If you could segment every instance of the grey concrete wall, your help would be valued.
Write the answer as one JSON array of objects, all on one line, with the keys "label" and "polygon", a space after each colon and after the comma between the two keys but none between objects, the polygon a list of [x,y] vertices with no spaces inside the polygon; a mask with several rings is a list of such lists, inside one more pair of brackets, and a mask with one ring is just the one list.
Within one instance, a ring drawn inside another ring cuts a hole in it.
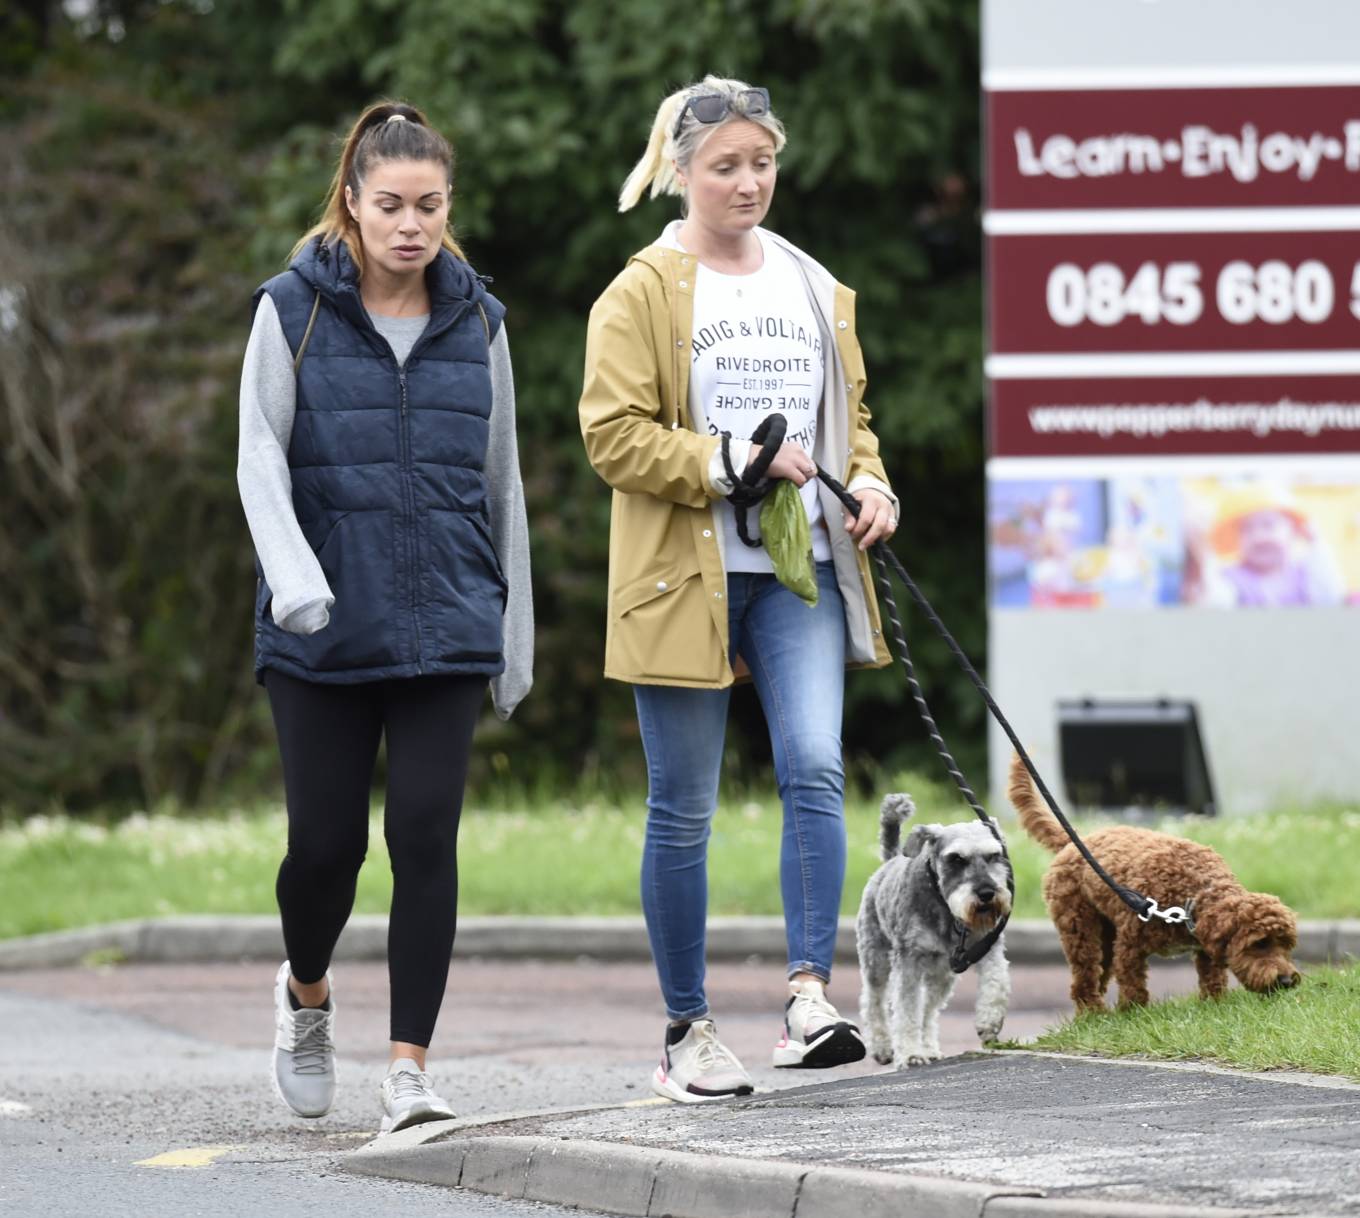
[{"label": "grey concrete wall", "polygon": [[[1222,610],[1169,608],[1153,610],[994,610],[989,614],[992,691],[1041,771],[1056,785],[1059,777],[1056,703],[1064,698],[1133,696],[1190,698],[1198,703],[1200,723],[1222,813],[1245,813],[1321,799],[1360,800],[1360,611],[1349,609]],[[993,723],[990,739],[990,776],[994,802],[1003,794],[1011,746]]]},{"label": "grey concrete wall", "polygon": [[[1060,787],[1056,703],[1073,697],[1166,696],[1196,700],[1221,811],[1235,814],[1317,799],[1360,800],[1360,609],[1234,611],[1168,608],[1155,610],[994,610],[989,614],[991,687],[1041,769]],[[983,0],[983,74],[1053,70],[1075,77],[1099,77],[1101,70],[1201,68],[1219,70],[1360,67],[1360,0]],[[1002,793],[1011,748],[998,728],[991,726],[990,775],[993,800]]]},{"label": "grey concrete wall", "polygon": [[983,70],[1000,69],[1203,66],[1238,68],[1251,64],[1354,65],[1360,50],[1360,4],[1353,0],[983,0]]}]

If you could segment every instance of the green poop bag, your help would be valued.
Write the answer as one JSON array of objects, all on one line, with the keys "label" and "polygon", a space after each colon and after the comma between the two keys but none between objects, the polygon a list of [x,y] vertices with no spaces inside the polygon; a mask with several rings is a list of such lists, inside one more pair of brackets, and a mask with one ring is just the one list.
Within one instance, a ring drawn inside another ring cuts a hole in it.
[{"label": "green poop bag", "polygon": [[798,489],[787,479],[780,479],[761,505],[759,518],[762,540],[771,559],[777,579],[811,607],[817,605],[818,595],[808,518]]}]

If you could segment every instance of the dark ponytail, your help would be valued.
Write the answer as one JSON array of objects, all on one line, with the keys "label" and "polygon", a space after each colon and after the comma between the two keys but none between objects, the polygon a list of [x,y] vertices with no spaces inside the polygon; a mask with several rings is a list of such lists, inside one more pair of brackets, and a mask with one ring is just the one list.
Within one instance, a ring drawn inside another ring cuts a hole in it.
[{"label": "dark ponytail", "polygon": [[[361,276],[364,264],[362,243],[358,226],[346,206],[345,187],[356,196],[373,164],[390,160],[431,161],[442,165],[451,184],[454,158],[450,144],[428,121],[420,109],[403,103],[384,101],[369,106],[357,119],[346,138],[320,221],[300,238],[289,259],[319,235],[327,244],[343,240]],[[451,229],[445,229],[442,245],[461,260],[466,256],[453,238]]]}]

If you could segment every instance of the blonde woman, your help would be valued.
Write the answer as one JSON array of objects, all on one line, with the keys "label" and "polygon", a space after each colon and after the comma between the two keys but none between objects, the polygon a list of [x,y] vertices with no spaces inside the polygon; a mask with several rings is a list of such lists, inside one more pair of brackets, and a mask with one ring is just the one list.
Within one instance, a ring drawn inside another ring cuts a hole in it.
[{"label": "blonde woman", "polygon": [[[648,148],[622,188],[620,211],[634,207],[646,193],[681,195],[683,215],[634,257],[595,303],[590,316],[580,420],[588,458],[613,492],[605,675],[632,684],[649,774],[648,815],[640,891],[668,1023],[653,1087],[662,1096],[686,1102],[750,1093],[752,1081],[736,1055],[718,1039],[705,988],[706,854],[715,806],[731,685],[749,671],[769,724],[785,818],[779,867],[789,952],[784,1027],[772,1054],[775,1067],[827,1067],[861,1059],[865,1050],[859,1031],[827,998],[846,859],[841,732],[844,668],[888,664],[865,551],[896,528],[897,503],[884,474],[863,400],[864,367],[854,331],[854,296],[807,254],[761,226],[772,202],[785,134],[764,88],[710,76],[667,97],[656,114]],[[811,609],[777,580],[766,552],[743,545],[727,494],[757,448],[749,440],[761,420],[776,410],[788,419],[788,433],[767,471],[798,486],[811,528],[819,597]],[[842,479],[863,506],[856,520],[814,479],[815,461]]]},{"label": "blonde woman", "polygon": [[394,878],[387,952],[391,991],[390,1066],[380,1090],[386,1131],[454,1115],[424,1069],[445,986],[456,920],[458,823],[472,737],[489,682],[498,712],[506,718],[531,684],[532,624],[526,519],[517,456],[511,371],[500,305],[465,260],[449,232],[452,152],[415,107],[381,102],[362,113],[346,140],[322,222],[299,242],[289,269],[260,287],[242,377],[238,484],[260,567],[255,610],[255,670],[269,697],[283,760],[289,836],[276,887],[288,957],[276,975],[274,1077],[279,1096],[301,1117],[323,1116],[335,1097],[334,1006],[327,967],[350,910],[367,845],[370,789],[379,742],[386,740],[388,770],[384,828]]}]

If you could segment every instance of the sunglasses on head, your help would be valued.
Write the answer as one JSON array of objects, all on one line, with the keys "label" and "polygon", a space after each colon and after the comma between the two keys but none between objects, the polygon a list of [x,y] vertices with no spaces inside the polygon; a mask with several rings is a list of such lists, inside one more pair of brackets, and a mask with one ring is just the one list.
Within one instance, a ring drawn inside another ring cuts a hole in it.
[{"label": "sunglasses on head", "polygon": [[768,89],[761,87],[744,90],[732,95],[715,93],[698,95],[690,98],[683,105],[674,127],[673,136],[679,135],[687,113],[692,113],[698,122],[705,125],[717,123],[730,113],[739,114],[746,117],[755,117],[769,113],[770,106]]}]

